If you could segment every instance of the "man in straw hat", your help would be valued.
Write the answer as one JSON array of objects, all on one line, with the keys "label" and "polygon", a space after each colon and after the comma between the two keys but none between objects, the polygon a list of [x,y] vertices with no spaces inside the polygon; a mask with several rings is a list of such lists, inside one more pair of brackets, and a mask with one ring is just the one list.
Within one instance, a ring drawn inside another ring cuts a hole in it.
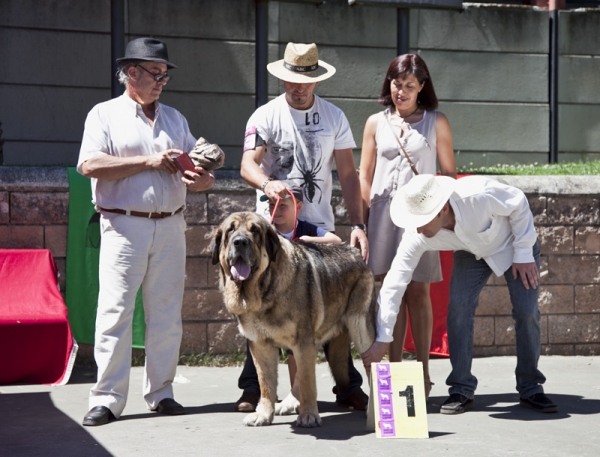
[{"label": "man in straw hat", "polygon": [[558,408],[544,393],[542,385],[546,379],[538,369],[540,350],[540,315],[538,307],[540,249],[526,195],[518,189],[484,177],[473,176],[455,180],[448,177],[423,174],[415,177],[398,191],[392,202],[390,211],[393,222],[406,230],[390,270],[383,283],[378,299],[379,307],[376,342],[361,356],[366,367],[381,360],[393,338],[393,330],[402,297],[421,256],[427,250],[454,250],[454,264],[452,273],[447,321],[449,347],[452,370],[447,380],[450,395],[441,408],[441,414],[460,414],[471,408],[478,380],[471,373],[474,319],[479,295],[492,273],[505,277],[513,309],[517,348],[516,387],[519,393],[521,406],[543,413],[557,412]]},{"label": "man in straw hat", "polygon": [[98,382],[92,387],[89,399],[90,410],[83,419],[83,426],[100,426],[120,417],[127,399],[131,360],[132,320],[137,292],[142,287],[146,326],[145,344],[146,354],[143,391],[144,399],[150,410],[169,415],[184,414],[184,408],[173,399],[172,385],[178,360],[182,333],[181,310],[184,286],[186,251],[184,231],[186,226],[182,211],[185,207],[186,189],[200,191],[212,188],[215,175],[198,167],[179,175],[173,156],[193,149],[195,141],[182,114],[170,107],[158,103],[162,90],[171,78],[167,71],[177,67],[169,61],[166,44],[154,38],[138,38],[128,43],[125,57],[116,60],[120,64],[119,79],[125,86],[124,94],[112,100],[96,105],[87,116],[77,169],[79,173],[91,178],[93,201],[100,215],[101,237],[99,275],[100,281],[94,350],[98,371]]},{"label": "man in straw hat", "polygon": [[[350,238],[351,245],[358,246],[364,259],[368,260],[368,244],[363,216],[359,181],[352,153],[355,144],[347,118],[340,109],[314,94],[317,84],[333,76],[336,71],[334,67],[319,59],[317,46],[313,44],[288,43],[283,58],[266,66],[268,71],[282,81],[285,93],[256,110],[247,123],[241,167],[241,176],[253,187],[257,189],[257,212],[269,217],[268,202],[259,199],[264,193],[270,200],[287,195],[284,181],[293,183],[303,190],[303,207],[300,215],[301,219],[329,231],[335,230],[332,203],[332,168],[335,160],[344,199],[352,226]],[[253,411],[258,401],[260,392],[252,361],[248,351],[247,363],[238,383],[244,394],[236,404],[236,409],[242,411]],[[337,392],[338,403],[357,409],[366,409],[367,397],[361,389],[362,378],[350,362],[351,386],[349,392]]]}]

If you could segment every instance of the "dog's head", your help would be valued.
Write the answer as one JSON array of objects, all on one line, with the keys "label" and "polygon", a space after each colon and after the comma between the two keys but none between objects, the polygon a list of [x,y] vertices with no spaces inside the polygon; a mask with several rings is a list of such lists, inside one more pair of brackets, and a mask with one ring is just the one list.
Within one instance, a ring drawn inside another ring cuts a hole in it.
[{"label": "dog's head", "polygon": [[240,283],[264,272],[271,262],[275,261],[281,245],[279,238],[275,230],[264,217],[256,213],[248,212],[232,213],[214,232],[211,246],[212,250],[212,265],[220,263],[223,273],[235,281]]}]

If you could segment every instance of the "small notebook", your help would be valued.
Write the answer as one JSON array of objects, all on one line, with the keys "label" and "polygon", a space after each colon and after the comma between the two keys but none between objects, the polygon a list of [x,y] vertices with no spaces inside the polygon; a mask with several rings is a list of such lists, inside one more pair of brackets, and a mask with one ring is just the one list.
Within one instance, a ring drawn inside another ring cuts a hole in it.
[{"label": "small notebook", "polygon": [[175,163],[183,175],[186,170],[196,172],[195,166],[188,153],[184,152],[174,157]]}]

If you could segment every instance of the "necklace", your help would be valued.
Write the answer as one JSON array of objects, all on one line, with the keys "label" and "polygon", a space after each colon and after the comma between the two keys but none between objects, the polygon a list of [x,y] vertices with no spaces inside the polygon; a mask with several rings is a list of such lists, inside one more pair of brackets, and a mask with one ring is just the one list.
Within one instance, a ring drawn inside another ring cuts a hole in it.
[{"label": "necklace", "polygon": [[410,117],[415,114],[418,110],[419,109],[419,105],[417,103],[417,106],[415,110],[413,112],[406,116],[401,116],[397,108],[395,110],[395,114],[402,119],[405,119]]}]

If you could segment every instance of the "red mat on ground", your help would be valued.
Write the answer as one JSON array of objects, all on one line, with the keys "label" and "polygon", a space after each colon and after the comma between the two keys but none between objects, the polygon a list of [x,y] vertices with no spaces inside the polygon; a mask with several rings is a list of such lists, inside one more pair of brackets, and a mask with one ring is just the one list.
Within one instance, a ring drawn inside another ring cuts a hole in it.
[{"label": "red mat on ground", "polygon": [[[448,357],[449,353],[447,337],[446,319],[449,300],[450,277],[451,277],[453,262],[453,251],[439,251],[442,269],[443,281],[430,284],[430,294],[432,303],[433,317],[433,327],[430,354],[435,355]],[[404,351],[415,352],[414,344],[410,325],[408,325],[407,334],[404,347]]]},{"label": "red mat on ground", "polygon": [[72,337],[67,315],[67,309],[59,290],[57,281],[58,273],[53,257],[49,250],[22,249],[16,250],[0,249],[0,384],[20,383],[61,385],[68,381],[77,350],[77,345]]}]

